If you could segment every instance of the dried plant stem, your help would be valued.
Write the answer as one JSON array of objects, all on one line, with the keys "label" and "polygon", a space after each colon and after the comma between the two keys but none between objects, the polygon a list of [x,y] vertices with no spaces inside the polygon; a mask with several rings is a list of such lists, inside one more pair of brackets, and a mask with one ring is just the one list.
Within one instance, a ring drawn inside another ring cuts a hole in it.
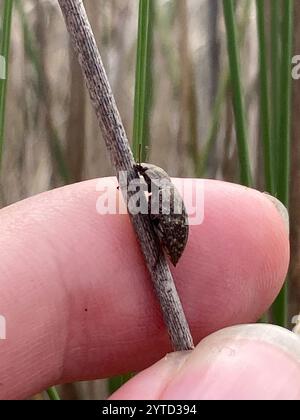
[{"label": "dried plant stem", "polygon": [[[95,110],[106,145],[118,177],[120,171],[127,171],[128,182],[139,178],[134,167],[135,162],[129,144],[109,83],[83,4],[81,0],[58,0],[66,22],[67,27],[80,62],[85,78],[93,106]],[[130,215],[131,219],[142,249],[149,270],[151,275],[154,287],[162,308],[164,319],[175,351],[193,349],[193,341],[173,279],[164,255],[160,251],[158,255],[157,241],[148,216],[139,214],[135,216]],[[133,192],[128,191],[127,201],[132,197]],[[126,189],[121,185],[122,192],[127,192],[127,184]]]}]

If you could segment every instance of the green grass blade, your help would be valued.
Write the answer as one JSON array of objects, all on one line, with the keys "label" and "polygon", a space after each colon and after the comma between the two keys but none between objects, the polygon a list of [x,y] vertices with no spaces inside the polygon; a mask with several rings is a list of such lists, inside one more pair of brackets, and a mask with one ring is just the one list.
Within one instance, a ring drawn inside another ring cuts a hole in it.
[{"label": "green grass blade", "polygon": [[128,373],[128,374],[116,376],[112,378],[109,379],[108,386],[109,395],[113,394],[116,391],[129,380],[135,375],[131,373]]},{"label": "green grass blade", "polygon": [[[196,176],[201,178],[205,176],[206,171],[208,163],[210,152],[216,140],[219,130],[222,111],[223,105],[225,104],[226,96],[230,83],[230,76],[229,71],[230,70],[226,69],[220,80],[212,112],[212,116],[211,121],[206,140],[204,142],[204,147],[200,157],[198,155],[196,161]],[[246,0],[243,6],[242,14],[240,23],[238,29],[238,45],[240,49],[244,46],[247,24],[249,20],[249,12],[251,5],[251,0]]]},{"label": "green grass blade", "polygon": [[50,400],[60,400],[59,394],[58,393],[55,387],[52,387],[47,390],[48,397],[49,395]]},{"label": "green grass blade", "polygon": [[[270,2],[271,22],[271,34],[270,38],[271,46],[271,108],[271,143],[273,167],[273,174],[278,173],[278,165],[279,157],[278,155],[280,115],[280,89],[281,47],[280,37],[281,31],[280,19],[281,5],[281,0],[273,0]],[[277,190],[277,181],[275,178],[274,183],[275,190]]]},{"label": "green grass blade", "polygon": [[282,201],[285,206],[288,206],[289,194],[289,182],[290,160],[290,133],[291,111],[291,84],[292,80],[291,75],[291,66],[293,37],[293,0],[285,0],[284,5],[282,32],[282,56],[281,79],[280,113],[280,133],[279,154],[280,158],[279,162],[278,183],[278,198]]},{"label": "green grass blade", "polygon": [[153,102],[153,68],[152,64],[153,54],[153,39],[154,33],[153,29],[154,21],[156,17],[156,0],[150,0],[149,7],[149,20],[148,24],[147,47],[147,61],[146,65],[145,88],[144,113],[142,129],[143,146],[141,159],[145,162],[148,157],[148,150],[150,146],[150,120]]},{"label": "green grass blade", "polygon": [[12,13],[13,7],[13,0],[5,0],[4,5],[1,32],[2,39],[1,37],[0,53],[2,57],[4,57],[5,62],[4,64],[5,68],[4,73],[4,79],[0,79],[0,164],[1,166],[3,152],[4,138],[5,115],[7,86],[9,70],[9,55],[11,32]]},{"label": "green grass blade", "polygon": [[270,128],[269,94],[268,79],[267,56],[267,51],[265,35],[265,4],[264,0],[256,0],[257,24],[259,48],[259,63],[260,83],[260,117],[262,133],[263,145],[264,167],[266,191],[272,194],[275,194],[274,187],[272,153],[271,145]]},{"label": "green grass blade", "polygon": [[135,159],[139,159],[139,152],[142,151],[142,160],[145,156],[146,146],[144,136],[146,122],[148,115],[146,114],[147,96],[151,93],[146,81],[149,81],[149,75],[150,67],[148,62],[149,60],[150,38],[151,40],[150,31],[151,27],[150,20],[150,6],[151,0],[140,0],[139,5],[138,39],[137,44],[136,74],[135,81],[134,121],[133,136],[133,151]]},{"label": "green grass blade", "polygon": [[[150,114],[152,103],[152,52],[153,25],[155,13],[155,0],[140,0],[139,5],[139,16],[137,42],[137,53],[136,64],[135,87],[134,115],[133,132],[133,151],[135,159],[145,161],[150,140],[149,138]],[[133,374],[121,375],[109,379],[108,384],[109,392],[113,393],[131,378]]]},{"label": "green grass blade", "polygon": [[233,106],[235,118],[235,123],[239,157],[240,169],[240,180],[243,185],[249,186],[252,184],[248,145],[247,140],[246,119],[243,99],[238,51],[237,34],[236,22],[234,12],[234,4],[233,0],[223,0],[223,6],[225,23],[227,35],[228,54],[229,60],[230,74],[232,90]]},{"label": "green grass blade", "polygon": [[226,94],[229,84],[229,75],[226,70],[226,74],[222,78],[219,84],[218,89],[213,108],[212,113],[212,117],[209,129],[207,138],[204,143],[204,147],[201,154],[200,158],[196,156],[195,164],[196,170],[196,176],[200,178],[204,177],[208,163],[209,156],[214,143],[216,140],[220,125],[220,121],[221,117],[222,109],[225,102]]},{"label": "green grass blade", "polygon": [[[291,110],[291,86],[292,82],[291,71],[291,65],[293,38],[293,14],[294,4],[293,0],[285,0],[283,10],[282,37],[282,52],[280,102],[280,114],[279,149],[278,176],[278,188],[277,197],[287,208],[289,203],[289,189],[290,167],[290,132]],[[276,324],[285,327],[287,326],[287,306],[288,286],[287,281],[275,302],[272,308],[273,319]]]}]

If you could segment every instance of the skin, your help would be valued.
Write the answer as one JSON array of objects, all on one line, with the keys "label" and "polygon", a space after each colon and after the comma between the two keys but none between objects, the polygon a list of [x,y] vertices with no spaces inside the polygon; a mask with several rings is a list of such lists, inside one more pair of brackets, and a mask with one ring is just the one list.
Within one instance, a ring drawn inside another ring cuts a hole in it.
[{"label": "skin", "polygon": [[[275,341],[262,343],[257,338],[237,339],[235,335],[226,339],[225,348],[234,343],[235,358],[230,358],[230,367],[224,351],[224,359],[207,358],[213,348],[221,349],[222,337],[206,347],[204,339],[193,352],[178,353],[165,357],[171,350],[170,344],[135,235],[127,215],[99,215],[96,211],[96,202],[100,194],[98,190],[109,184],[113,195],[118,193],[114,178],[93,180],[45,193],[6,208],[0,211],[1,230],[0,241],[1,256],[0,297],[0,313],[7,318],[7,340],[0,340],[0,398],[15,399],[24,398],[54,384],[84,379],[101,378],[124,372],[145,370],[115,394],[114,398],[202,398],[205,389],[207,397],[240,398],[242,388],[246,397],[248,388],[259,395],[267,389],[267,398],[281,398],[277,385],[273,394],[274,384],[283,384],[282,397],[290,396],[294,388],[300,384],[300,369],[297,357],[279,349]],[[260,193],[240,186],[216,181],[204,181],[205,215],[202,225],[191,226],[188,244],[183,256],[176,268],[171,268],[196,344],[214,332],[231,325],[251,323],[257,320],[273,301],[281,287],[287,271],[289,259],[288,233],[284,221],[273,203]],[[265,383],[258,385],[257,372],[264,376]],[[192,194],[192,179],[187,186],[188,194]],[[241,376],[241,367],[246,362],[246,367]],[[247,383],[247,388],[240,386]]]}]

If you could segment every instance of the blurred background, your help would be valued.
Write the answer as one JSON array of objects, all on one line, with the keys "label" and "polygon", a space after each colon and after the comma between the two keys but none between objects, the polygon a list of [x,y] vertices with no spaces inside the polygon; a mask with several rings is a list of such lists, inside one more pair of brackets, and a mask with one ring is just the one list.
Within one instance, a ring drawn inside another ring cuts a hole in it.
[{"label": "blurred background", "polygon": [[[73,52],[57,0],[14,0],[12,23],[4,137],[0,184],[0,202],[2,207],[38,193],[73,182],[114,174],[101,135],[83,80],[81,71]],[[147,103],[148,128],[146,132],[148,160],[164,168],[173,176],[194,176],[220,179],[232,182],[240,182],[239,158],[236,135],[227,47],[227,39],[222,0],[150,0],[151,15]],[[84,0],[85,4],[128,137],[132,140],[133,126],[139,0]],[[247,138],[252,177],[252,186],[262,191],[268,190],[265,172],[261,103],[260,56],[256,4],[255,0],[237,0],[235,4],[243,97],[245,107]],[[299,246],[300,210],[300,82],[291,78],[292,97],[288,128],[291,148],[290,170],[291,259],[289,305],[289,319],[300,310],[300,250]],[[284,9],[289,0],[264,0],[265,54],[270,78],[269,99],[272,127],[281,120],[280,106],[283,99],[276,96],[276,79],[273,71],[280,68],[285,46],[280,34],[284,18]],[[105,381],[77,384],[62,387],[61,392],[63,398],[94,398],[105,397],[108,391]],[[293,55],[300,54],[300,1],[295,1],[293,8]],[[278,50],[274,60],[274,8],[278,4],[277,29]],[[0,17],[3,13],[5,0],[0,0]]]}]

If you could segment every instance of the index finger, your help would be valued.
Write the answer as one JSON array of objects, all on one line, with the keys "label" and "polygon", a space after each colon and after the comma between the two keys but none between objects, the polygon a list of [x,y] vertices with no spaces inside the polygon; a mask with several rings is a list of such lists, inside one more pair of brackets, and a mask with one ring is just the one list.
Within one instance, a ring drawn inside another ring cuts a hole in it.
[{"label": "index finger", "polygon": [[[42,194],[0,211],[2,233],[0,238],[2,274],[1,278],[0,313],[5,316],[7,324],[7,340],[0,340],[0,372],[1,378],[0,395],[7,398],[24,397],[55,383],[98,377],[106,377],[117,373],[140,370],[170,351],[170,345],[159,307],[134,233],[127,215],[112,215],[100,216],[95,209],[97,200],[96,181],[90,181]],[[280,289],[287,270],[289,256],[288,235],[283,221],[275,206],[260,193],[240,186],[213,181],[204,181],[205,215],[203,224],[191,227],[187,248],[177,268],[172,271],[196,343],[211,332],[232,324],[253,322],[266,310]],[[112,177],[109,181],[114,186],[115,182]]]}]

